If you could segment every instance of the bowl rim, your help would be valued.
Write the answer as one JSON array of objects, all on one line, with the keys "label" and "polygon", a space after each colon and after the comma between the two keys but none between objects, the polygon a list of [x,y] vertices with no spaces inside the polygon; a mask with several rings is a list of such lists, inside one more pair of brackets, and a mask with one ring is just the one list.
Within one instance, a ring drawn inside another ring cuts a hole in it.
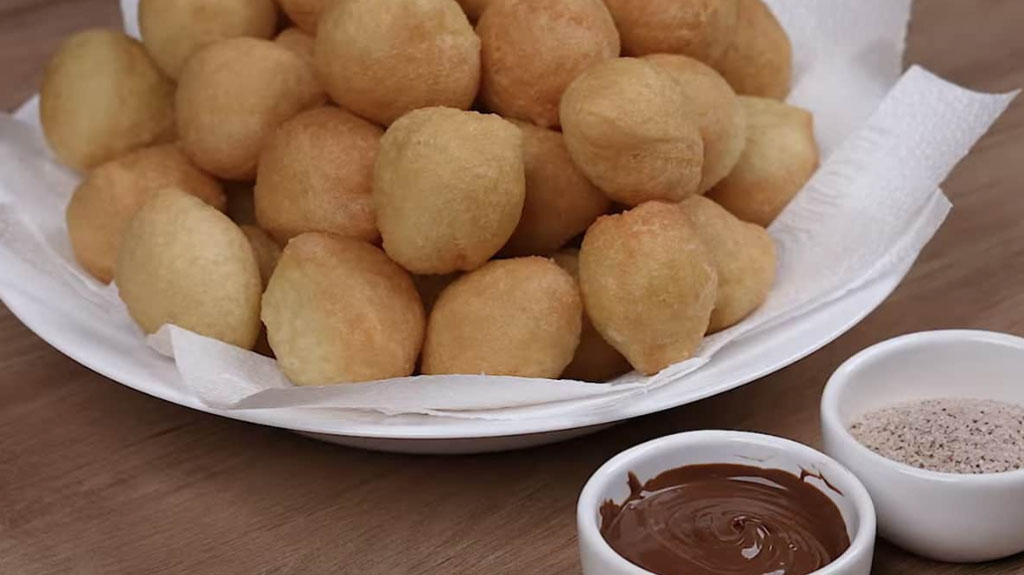
[{"label": "bowl rim", "polygon": [[699,430],[673,434],[647,441],[619,453],[600,466],[589,478],[581,491],[577,504],[577,530],[580,543],[586,541],[609,567],[638,575],[656,575],[629,561],[620,555],[607,543],[593,519],[595,512],[603,502],[602,494],[610,481],[625,479],[625,468],[632,462],[658,452],[681,449],[698,444],[727,444],[733,442],[757,445],[788,452],[803,460],[813,458],[827,461],[851,487],[843,492],[852,502],[858,523],[857,530],[850,538],[850,546],[835,560],[808,575],[827,575],[851,567],[865,555],[873,552],[877,526],[874,504],[866,488],[856,475],[835,459],[807,445],[782,437],[752,432],[725,430]]},{"label": "bowl rim", "polygon": [[[822,394],[820,414],[823,431],[834,430],[833,436],[849,446],[874,467],[883,468],[900,475],[923,481],[987,487],[1024,483],[1024,467],[1016,470],[980,474],[945,472],[919,468],[880,455],[858,441],[843,422],[839,414],[840,395],[857,379],[858,372],[872,362],[884,356],[935,343],[977,342],[1001,345],[1018,349],[1024,354],[1024,338],[1009,334],[984,330],[962,329],[945,329],[908,333],[876,343],[860,351],[842,363],[831,375]],[[964,399],[985,399],[965,394]]]}]

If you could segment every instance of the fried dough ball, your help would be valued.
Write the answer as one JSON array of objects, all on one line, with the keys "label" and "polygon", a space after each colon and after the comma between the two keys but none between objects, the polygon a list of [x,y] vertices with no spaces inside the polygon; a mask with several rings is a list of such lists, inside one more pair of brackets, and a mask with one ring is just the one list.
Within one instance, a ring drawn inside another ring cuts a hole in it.
[{"label": "fried dough ball", "polygon": [[324,102],[324,95],[309,63],[290,51],[270,41],[250,38],[234,38],[216,42],[201,50],[188,60],[179,80],[177,96],[177,125],[184,151],[202,168],[222,178],[234,180],[250,180],[255,177],[257,160],[260,150],[279,125],[301,111]]},{"label": "fried dough ball", "polygon": [[566,144],[573,160],[587,178],[604,191],[612,200],[632,206],[651,200],[679,201],[698,191],[702,175],[703,144],[696,117],[688,113],[682,92],[669,74],[649,61],[632,58],[618,58],[595,65],[578,77],[567,89],[561,102],[560,115]]},{"label": "fried dough ball", "polygon": [[254,198],[256,215],[261,227],[283,244],[290,238],[305,232],[319,231],[371,241],[379,237],[375,222],[372,193],[373,173],[383,131],[378,127],[344,110],[334,107],[322,107],[304,112],[284,123],[270,139],[260,155]]},{"label": "fried dough ball", "polygon": [[388,125],[411,110],[434,106],[468,109],[475,99],[480,78],[480,41],[455,0],[340,0],[331,4],[323,14],[316,37],[315,52],[316,67],[331,98],[342,106],[381,125]]},{"label": "fried dough ball", "polygon": [[476,22],[481,16],[485,10],[495,0],[457,0],[463,10],[471,22]]},{"label": "fried dough ball", "polygon": [[462,276],[441,293],[430,315],[422,360],[422,373],[427,374],[478,374],[549,378],[557,378],[571,360],[580,338],[582,306],[577,286],[570,275],[548,259],[536,257],[492,261],[475,271]]},{"label": "fried dough ball", "polygon": [[247,225],[258,225],[255,214],[253,184],[246,182],[229,182],[224,182],[224,188],[227,200],[225,212],[229,217],[233,221],[240,226]]},{"label": "fried dough ball", "polygon": [[394,123],[384,135],[375,169],[373,193],[378,225],[387,254],[406,269],[417,274],[440,274],[472,270],[482,265],[506,243],[518,224],[524,203],[525,183],[521,132],[516,126],[496,116],[445,108],[428,108],[411,112]]},{"label": "fried dough ball", "polygon": [[717,297],[707,332],[714,333],[738,323],[759,307],[766,299],[774,282],[776,270],[776,248],[772,238],[765,229],[757,225],[741,221],[716,203],[704,197],[697,196],[685,200],[679,206],[690,219],[713,261],[718,277]]},{"label": "fried dough ball", "polygon": [[689,359],[696,352],[708,327],[717,292],[717,276],[712,258],[686,214],[675,204],[648,202],[622,214],[602,217],[587,231],[579,255],[580,286],[587,311],[594,326],[607,341],[626,357],[634,368],[648,375],[654,374],[668,366]]},{"label": "fried dough ball", "polygon": [[741,219],[766,227],[775,219],[814,173],[818,166],[819,152],[814,136],[813,117],[808,111],[769,99],[750,97],[739,97],[747,117],[747,142],[743,154],[731,174],[709,192],[708,196]]},{"label": "fried dough ball", "polygon": [[711,62],[723,52],[736,31],[738,14],[737,0],[605,0],[621,34],[623,54],[637,56],[655,53],[671,53],[687,55],[705,62]]},{"label": "fried dough ball", "polygon": [[90,172],[73,193],[66,210],[66,221],[71,245],[76,258],[83,267],[100,281],[108,283],[113,279],[114,269],[122,236],[130,220],[155,192],[165,188],[175,188],[194,195],[219,210],[225,208],[225,195],[219,182],[196,168],[174,144],[167,144],[140,149],[100,165]]},{"label": "fried dough ball", "polygon": [[251,225],[242,225],[240,228],[249,242],[258,266],[262,284],[265,289],[282,253],[281,247],[261,228]]},{"label": "fried dough ball", "polygon": [[264,295],[262,315],[270,344],[284,373],[297,385],[319,385],[365,381],[406,376],[413,372],[424,336],[425,320],[422,304],[409,275],[377,248],[365,242],[322,233],[308,233],[296,237],[286,246]]},{"label": "fried dough ball", "polygon": [[146,50],[164,73],[173,78],[178,77],[187,59],[200,49],[218,40],[244,36],[268,39],[275,33],[277,25],[277,9],[273,0],[140,0],[138,7],[139,28]]},{"label": "fried dough ball", "polygon": [[329,1],[327,0],[278,0],[282,9],[291,21],[301,30],[307,34],[312,35],[316,35],[317,31],[317,26],[321,15]]},{"label": "fried dough ball", "polygon": [[247,349],[252,349],[260,329],[260,310],[261,284],[258,266],[246,236],[227,216],[192,195],[169,187],[155,193],[150,201],[139,210],[126,229],[118,255],[115,277],[120,296],[132,317],[146,333],[153,333],[165,324],[172,324]]},{"label": "fried dough ball", "polygon": [[736,31],[730,44],[718,58],[712,63],[738,94],[784,99],[789,92],[792,74],[792,50],[788,36],[767,6],[760,0],[739,0],[739,12]]},{"label": "fried dough ball", "polygon": [[[571,362],[562,373],[561,378],[592,382],[605,382],[630,371],[631,367],[628,361],[598,333],[584,309],[579,345]],[[552,259],[578,281],[579,277],[578,249],[566,249],[553,254]]]},{"label": "fried dough ball", "polygon": [[702,177],[699,192],[704,193],[728,175],[739,159],[746,142],[746,117],[735,93],[726,81],[712,68],[694,59],[679,55],[657,54],[644,57],[671,75],[676,81],[689,108],[688,112],[696,117],[703,140],[704,154]]},{"label": "fried dough ball", "polygon": [[132,150],[155,142],[169,140],[174,130],[174,86],[156,67],[141,44],[119,32],[108,30],[90,30],[73,35],[65,40],[46,66],[40,94],[40,119],[45,136],[53,152],[62,163],[76,170],[85,171]]},{"label": "fried dough ball", "polygon": [[518,226],[501,253],[508,256],[549,255],[563,246],[571,239],[586,230],[592,222],[609,210],[610,200],[581,174],[570,158],[561,133],[519,122],[522,134],[526,189],[525,202]]},{"label": "fried dough ball", "polygon": [[476,30],[481,40],[481,102],[489,109],[506,117],[526,120],[543,127],[558,126],[558,107],[562,94],[573,79],[593,64],[619,56],[619,36],[608,10],[601,0],[500,0],[493,3],[480,19]]},{"label": "fried dough ball", "polygon": [[314,46],[315,42],[314,37],[295,27],[290,27],[282,31],[273,41],[279,45],[306,59],[308,62],[312,63],[314,59]]},{"label": "fried dough ball", "polygon": [[[266,232],[254,225],[241,225],[241,229],[249,242],[258,265],[262,286],[264,291],[283,251]],[[253,347],[253,351],[262,355],[273,358],[274,354],[268,343],[265,327],[261,323],[261,328],[256,342]]]}]

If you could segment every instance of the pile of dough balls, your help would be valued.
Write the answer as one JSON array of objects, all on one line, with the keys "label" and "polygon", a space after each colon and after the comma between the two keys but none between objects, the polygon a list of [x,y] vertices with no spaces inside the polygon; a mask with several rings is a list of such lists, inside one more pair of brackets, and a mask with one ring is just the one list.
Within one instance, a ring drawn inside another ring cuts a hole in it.
[{"label": "pile of dough balls", "polygon": [[791,47],[786,33],[762,0],[140,0],[141,42],[112,30],[89,30],[66,39],[46,68],[41,93],[41,123],[54,156],[83,176],[65,211],[72,249],[82,268],[102,283],[115,282],[128,312],[147,334],[168,323],[275,358],[296,385],[327,385],[425,374],[480,374],[606,382],[634,369],[649,375],[694,356],[706,335],[735,326],[766,301],[775,279],[776,249],[766,229],[818,168],[811,113],[784,103],[791,81]]}]

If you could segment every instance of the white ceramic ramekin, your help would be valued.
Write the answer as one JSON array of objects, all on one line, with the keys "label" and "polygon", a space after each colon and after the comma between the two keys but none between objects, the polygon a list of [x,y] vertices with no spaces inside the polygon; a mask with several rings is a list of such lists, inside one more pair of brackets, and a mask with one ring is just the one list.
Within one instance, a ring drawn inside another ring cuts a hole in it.
[{"label": "white ceramic ramekin", "polygon": [[1024,404],[1024,339],[1009,335],[977,331],[937,331],[905,335],[870,347],[845,362],[830,378],[822,398],[821,415],[825,451],[856,474],[868,489],[877,508],[880,535],[917,555],[950,562],[977,562],[991,560],[1024,551],[1024,471],[979,475],[950,474],[922,470],[887,459],[856,442],[847,427],[867,411],[910,400],[964,397],[1007,401]]},{"label": "white ceramic ramekin", "polygon": [[815,478],[808,478],[809,482],[831,498],[842,514],[851,542],[850,548],[834,562],[817,571],[813,575],[869,575],[875,540],[875,515],[871,499],[863,485],[844,467],[823,454],[807,446],[777,437],[734,431],[696,431],[663,437],[634,447],[614,457],[597,470],[585,485],[578,502],[577,513],[578,539],[584,575],[652,575],[620,556],[606,543],[600,532],[599,507],[608,499],[621,503],[628,495],[627,478],[629,472],[634,472],[642,482],[670,469],[695,464],[727,463],[786,470],[799,476],[803,470],[823,475],[842,495]]}]

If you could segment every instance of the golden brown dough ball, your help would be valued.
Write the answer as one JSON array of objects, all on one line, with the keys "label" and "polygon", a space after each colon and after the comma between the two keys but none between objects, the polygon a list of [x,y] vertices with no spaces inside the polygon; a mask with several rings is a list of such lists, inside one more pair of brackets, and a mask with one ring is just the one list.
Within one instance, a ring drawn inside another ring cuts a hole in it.
[{"label": "golden brown dough ball", "polygon": [[304,232],[319,231],[371,241],[379,237],[375,222],[372,192],[374,166],[378,153],[383,132],[380,128],[344,110],[334,107],[322,107],[304,112],[284,123],[271,138],[261,153],[254,195],[256,215],[261,227],[282,243]]},{"label": "golden brown dough ball", "polygon": [[239,226],[250,244],[259,269],[260,276],[263,287],[265,288],[277,264],[282,252],[281,247],[263,230],[256,226],[250,225]]},{"label": "golden brown dough ball", "polygon": [[588,69],[568,87],[561,102],[560,114],[566,145],[575,163],[586,176],[613,200],[628,205],[635,205],[651,200],[679,201],[698,191],[702,175],[703,144],[696,117],[689,113],[681,91],[670,75],[649,61],[632,58],[619,58],[600,63]]},{"label": "golden brown dough ball", "polygon": [[102,164],[91,171],[74,192],[66,210],[68,232],[74,254],[81,265],[104,284],[112,280],[122,235],[130,220],[155,192],[165,188],[174,188],[192,194],[221,211],[225,206],[225,195],[219,182],[197,169],[174,144],[167,144],[137,150],[114,160]]},{"label": "golden brown dough ball", "polygon": [[766,227],[776,218],[817,169],[820,152],[814,137],[813,118],[808,111],[769,99],[749,97],[739,97],[747,118],[747,142],[743,154],[731,174],[708,193],[708,197],[719,203],[739,218]]},{"label": "golden brown dough ball", "polygon": [[525,201],[519,224],[501,253],[510,256],[549,255],[563,246],[571,239],[586,230],[592,222],[609,210],[610,200],[581,174],[570,158],[561,133],[518,122],[522,133],[526,189]]},{"label": "golden brown dough ball", "polygon": [[525,183],[521,132],[516,126],[496,116],[445,108],[428,108],[411,112],[394,123],[385,133],[376,165],[373,192],[378,225],[387,254],[406,269],[417,274],[440,274],[472,270],[482,265],[504,245],[518,224],[525,196]]},{"label": "golden brown dough ball", "polygon": [[457,0],[470,21],[475,22],[478,20],[485,10],[495,0]]},{"label": "golden brown dough ball", "polygon": [[120,296],[132,317],[146,333],[153,333],[165,324],[172,324],[249,350],[253,347],[260,329],[260,310],[261,282],[257,263],[245,234],[226,216],[194,196],[169,187],[156,193],[129,223],[122,240],[115,271],[115,278]]},{"label": "golden brown dough ball", "polygon": [[337,0],[323,14],[316,38],[315,57],[317,69],[331,98],[342,106],[381,125],[388,125],[407,112],[423,107],[440,106],[467,109],[473,103],[478,88],[480,72],[480,41],[455,0]]},{"label": "golden brown dough ball", "polygon": [[556,378],[571,360],[579,341],[581,327],[582,307],[577,287],[571,276],[549,259],[530,257],[492,261],[475,271],[462,276],[441,293],[430,315],[422,361],[423,374],[478,374],[549,378]]},{"label": "golden brown dough ball", "polygon": [[315,41],[314,37],[295,27],[291,27],[284,30],[275,37],[274,42],[283,47],[304,58],[311,63],[314,61],[314,49]]},{"label": "golden brown dough ball", "polygon": [[558,103],[567,86],[581,73],[595,63],[617,57],[619,53],[619,36],[608,10],[601,0],[499,0],[494,2],[480,19],[476,30],[481,40],[481,100],[487,108],[505,117],[527,120],[543,127],[558,126]]},{"label": "golden brown dough ball", "polygon": [[767,6],[760,0],[739,0],[739,13],[736,31],[729,46],[713,63],[738,94],[784,99],[790,90],[792,71],[792,50],[788,36]]},{"label": "golden brown dough ball", "polygon": [[697,350],[708,327],[717,292],[717,276],[712,259],[691,221],[676,204],[648,202],[622,214],[602,217],[587,231],[579,255],[580,286],[587,312],[595,327],[607,341],[626,357],[634,368],[648,375],[654,374],[668,366],[689,359]]},{"label": "golden brown dough ball", "polygon": [[320,385],[365,381],[406,376],[412,373],[423,341],[425,320],[422,304],[409,275],[377,248],[365,242],[321,233],[308,233],[293,238],[285,248],[263,298],[263,317],[270,344],[284,373],[297,385]]},{"label": "golden brown dough ball", "polygon": [[718,279],[717,297],[707,332],[713,333],[736,324],[758,308],[766,299],[774,282],[776,270],[776,249],[772,237],[761,226],[741,221],[713,201],[703,197],[698,196],[687,199],[679,205],[690,219],[713,260]]},{"label": "golden brown dough ball", "polygon": [[704,145],[703,173],[699,191],[703,194],[729,174],[739,159],[746,142],[746,117],[735,93],[718,72],[697,60],[682,55],[657,54],[644,57],[671,75],[676,81],[692,114],[697,118]]},{"label": "golden brown dough ball", "polygon": [[138,7],[138,17],[141,36],[147,51],[164,73],[173,78],[178,77],[187,59],[200,49],[218,40],[244,36],[268,39],[274,34],[277,26],[277,9],[273,0],[140,0]]},{"label": "golden brown dough ball", "polygon": [[[241,225],[240,227],[250,244],[259,269],[262,286],[264,291],[283,251],[266,232],[254,225]],[[253,347],[253,351],[262,355],[273,358],[273,352],[269,345],[265,328],[261,323],[261,328],[256,342]]]},{"label": "golden brown dough ball", "polygon": [[621,34],[623,54],[637,56],[655,53],[671,53],[687,55],[705,62],[711,62],[722,53],[736,32],[738,14],[737,0],[605,0]]},{"label": "golden brown dough ball", "polygon": [[108,30],[89,30],[71,36],[62,43],[46,67],[40,93],[40,119],[45,136],[52,150],[62,163],[77,170],[84,171],[139,147],[170,139],[174,130],[174,86],[158,69],[146,53],[141,44],[119,32]]},{"label": "golden brown dough ball", "polygon": [[317,33],[317,26],[321,15],[329,1],[327,0],[278,0],[282,9],[291,21],[300,29],[307,34],[314,35]]},{"label": "golden brown dough ball", "polygon": [[308,62],[286,49],[270,41],[250,38],[235,38],[216,42],[201,50],[188,61],[180,77],[176,100],[178,129],[184,151],[202,168],[222,178],[234,180],[252,180],[255,176],[258,156],[266,141],[282,123],[303,110],[323,103],[324,95]]},{"label": "golden brown dough ball", "polygon": [[[630,371],[631,367],[628,361],[597,332],[585,311],[584,311],[579,345],[570,364],[566,367],[561,376],[563,378],[591,382],[606,382]],[[579,276],[578,249],[566,249],[553,254],[552,259],[578,281]]]}]

